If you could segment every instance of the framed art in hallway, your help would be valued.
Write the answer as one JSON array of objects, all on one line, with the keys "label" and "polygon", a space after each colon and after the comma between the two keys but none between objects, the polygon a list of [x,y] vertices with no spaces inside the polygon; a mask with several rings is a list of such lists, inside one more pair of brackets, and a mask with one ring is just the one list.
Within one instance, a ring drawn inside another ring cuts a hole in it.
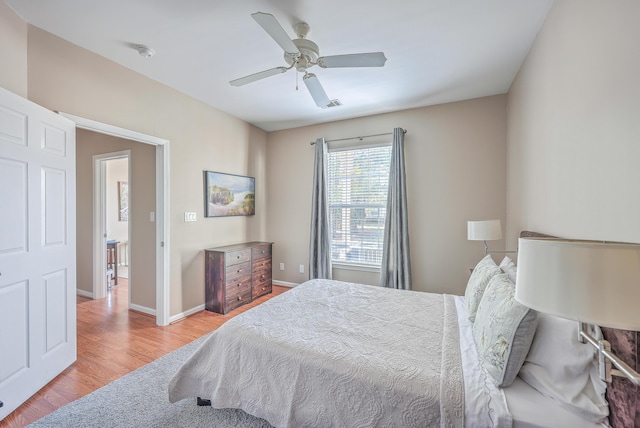
[{"label": "framed art in hallway", "polygon": [[119,214],[118,217],[118,221],[128,221],[128,182],[124,181],[118,181],[118,210]]},{"label": "framed art in hallway", "polygon": [[255,178],[251,177],[210,171],[204,171],[205,207],[205,217],[238,216],[242,216],[255,215]]}]

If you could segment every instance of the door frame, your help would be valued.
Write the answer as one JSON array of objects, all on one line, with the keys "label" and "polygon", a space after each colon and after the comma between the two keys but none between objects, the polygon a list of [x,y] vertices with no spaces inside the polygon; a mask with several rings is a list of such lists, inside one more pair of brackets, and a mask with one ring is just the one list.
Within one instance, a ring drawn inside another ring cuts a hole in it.
[{"label": "door frame", "polygon": [[[165,326],[169,324],[169,297],[170,293],[169,284],[170,265],[169,261],[170,247],[170,217],[169,209],[170,205],[169,180],[170,173],[169,164],[169,154],[170,144],[169,140],[145,134],[62,112],[57,113],[75,122],[77,128],[83,129],[120,138],[152,145],[156,147],[156,280],[156,325]],[[96,220],[96,215],[102,215],[94,211],[94,230],[101,219]],[[94,266],[96,262],[100,264],[100,260],[95,260],[96,255],[94,250]],[[94,274],[94,294],[96,289],[96,279]]]},{"label": "door frame", "polygon": [[[131,150],[123,150],[121,151],[101,154],[93,156],[93,258],[94,273],[93,278],[93,299],[100,299],[105,298],[107,294],[106,263],[106,208],[107,204],[106,197],[106,162],[110,160],[121,159],[127,158],[128,163],[127,170],[128,180],[131,186],[131,167],[130,159],[131,155]],[[128,308],[131,308],[131,282],[129,282],[128,293]],[[129,248],[131,248],[131,222],[127,222],[129,242]]]}]

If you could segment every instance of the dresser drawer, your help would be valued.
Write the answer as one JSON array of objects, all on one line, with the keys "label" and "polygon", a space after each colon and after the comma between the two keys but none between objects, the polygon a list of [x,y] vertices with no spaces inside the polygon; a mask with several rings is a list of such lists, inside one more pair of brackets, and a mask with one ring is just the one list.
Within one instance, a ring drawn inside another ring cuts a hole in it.
[{"label": "dresser drawer", "polygon": [[229,266],[225,268],[226,278],[227,282],[234,279],[245,276],[250,275],[251,271],[251,262],[248,262]]},{"label": "dresser drawer", "polygon": [[234,309],[245,304],[250,302],[252,299],[252,295],[249,287],[246,292],[228,297],[227,298],[225,304],[225,314]]},{"label": "dresser drawer", "polygon": [[252,253],[252,259],[255,260],[268,257],[270,258],[271,256],[271,244],[266,244],[262,245],[256,246],[251,249]]},{"label": "dresser drawer", "polygon": [[268,281],[270,282],[272,278],[272,274],[271,270],[259,270],[261,271],[257,271],[252,274],[252,280],[254,284],[262,283]]},{"label": "dresser drawer", "polygon": [[226,295],[228,296],[231,294],[237,294],[240,290],[251,286],[251,275],[246,275],[244,276],[235,278],[231,280],[227,280],[225,284]]},{"label": "dresser drawer", "polygon": [[252,249],[250,248],[237,251],[230,251],[225,254],[225,265],[228,266],[237,264],[247,262],[251,260]]},{"label": "dresser drawer", "polygon": [[263,270],[266,270],[271,271],[272,269],[272,262],[271,258],[266,258],[262,259],[256,260],[252,262],[251,269],[253,273]]},{"label": "dresser drawer", "polygon": [[236,281],[227,283],[226,290],[226,299],[228,299],[239,294],[251,294],[251,278],[247,277],[242,279],[241,277],[242,281]]},{"label": "dresser drawer", "polygon": [[268,282],[261,283],[257,285],[254,285],[252,289],[252,299],[256,299],[256,298],[266,294],[271,293],[272,289],[272,285],[271,281],[266,281]]}]

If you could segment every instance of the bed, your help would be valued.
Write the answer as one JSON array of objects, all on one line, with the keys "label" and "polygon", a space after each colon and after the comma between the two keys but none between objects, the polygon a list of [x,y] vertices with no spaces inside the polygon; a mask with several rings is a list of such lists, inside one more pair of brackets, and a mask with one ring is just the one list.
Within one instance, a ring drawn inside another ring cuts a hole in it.
[{"label": "bed", "polygon": [[[504,347],[486,346],[480,351],[477,342],[485,342],[482,320],[488,325],[496,321],[492,318],[496,311],[480,295],[470,311],[473,289],[461,296],[397,290],[329,280],[311,280],[235,317],[213,332],[175,374],[169,385],[169,402],[199,398],[209,400],[214,408],[239,408],[278,427],[328,426],[479,427],[507,427],[526,428],[559,426],[601,427],[607,409],[588,403],[596,415],[575,408],[575,393],[561,406],[552,394],[543,395],[520,377],[520,366],[536,366],[540,361],[525,361],[537,347],[533,338],[538,315],[519,307],[517,329],[501,335],[529,336],[527,345],[513,343],[505,360],[496,362],[504,352]],[[484,275],[483,258],[475,269],[470,281]],[[497,266],[502,283],[507,280],[509,266]],[[487,369],[487,360],[500,368]],[[580,396],[577,404],[583,407],[585,398]],[[547,324],[556,334],[557,324]],[[492,279],[485,288],[494,287]],[[492,288],[491,295],[500,295]],[[519,331],[524,323],[526,332]],[[491,339],[490,344],[502,342]],[[575,378],[566,382],[576,384]]]}]

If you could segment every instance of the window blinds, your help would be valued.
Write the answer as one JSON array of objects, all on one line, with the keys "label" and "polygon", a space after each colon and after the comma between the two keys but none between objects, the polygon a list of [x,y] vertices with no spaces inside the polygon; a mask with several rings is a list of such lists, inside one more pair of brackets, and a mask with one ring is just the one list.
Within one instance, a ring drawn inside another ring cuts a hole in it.
[{"label": "window blinds", "polygon": [[344,149],[330,151],[328,155],[328,184],[329,214],[331,225],[331,240],[332,262],[339,263],[380,267],[383,248],[383,235],[385,220],[391,150],[391,145],[382,146]]}]

